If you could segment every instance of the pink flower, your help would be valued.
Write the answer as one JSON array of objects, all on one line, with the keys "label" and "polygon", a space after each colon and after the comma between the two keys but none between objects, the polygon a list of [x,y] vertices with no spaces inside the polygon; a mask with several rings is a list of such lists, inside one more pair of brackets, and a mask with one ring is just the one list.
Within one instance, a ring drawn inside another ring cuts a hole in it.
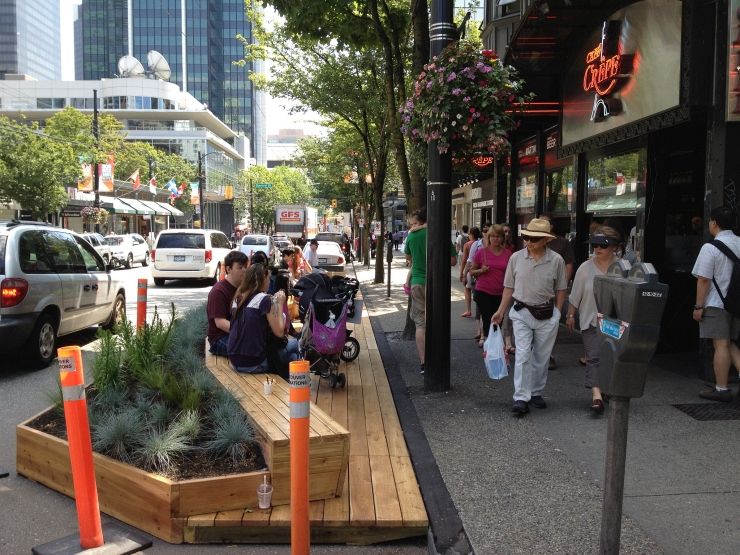
[{"label": "pink flower", "polygon": [[461,94],[462,90],[459,88],[454,88],[451,92],[452,95],[454,96],[458,96]]},{"label": "pink flower", "polygon": [[455,72],[453,70],[447,77],[446,81],[449,82],[453,81],[457,76]]},{"label": "pink flower", "polygon": [[469,110],[471,114],[476,112],[476,109],[473,107],[469,108]]}]

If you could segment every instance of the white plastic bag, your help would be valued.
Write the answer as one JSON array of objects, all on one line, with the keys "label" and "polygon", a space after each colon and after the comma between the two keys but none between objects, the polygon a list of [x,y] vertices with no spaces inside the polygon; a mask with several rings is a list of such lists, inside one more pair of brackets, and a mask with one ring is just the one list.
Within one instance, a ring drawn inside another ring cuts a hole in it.
[{"label": "white plastic bag", "polygon": [[484,345],[484,359],[489,378],[496,380],[502,379],[508,376],[508,367],[504,350],[504,343],[502,333],[500,327],[496,325],[491,325],[488,336]]}]

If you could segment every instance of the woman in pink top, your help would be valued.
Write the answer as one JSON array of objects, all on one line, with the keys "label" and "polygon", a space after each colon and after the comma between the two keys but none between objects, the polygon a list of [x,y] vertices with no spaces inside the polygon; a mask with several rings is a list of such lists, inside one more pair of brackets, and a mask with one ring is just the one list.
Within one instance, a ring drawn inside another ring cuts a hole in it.
[{"label": "woman in pink top", "polygon": [[474,299],[480,309],[483,328],[479,346],[483,345],[488,334],[492,317],[499,307],[504,287],[504,276],[509,259],[512,253],[504,247],[505,236],[503,226],[497,224],[490,228],[487,235],[488,239],[486,246],[478,249],[474,256],[471,273],[476,279],[474,294]]}]

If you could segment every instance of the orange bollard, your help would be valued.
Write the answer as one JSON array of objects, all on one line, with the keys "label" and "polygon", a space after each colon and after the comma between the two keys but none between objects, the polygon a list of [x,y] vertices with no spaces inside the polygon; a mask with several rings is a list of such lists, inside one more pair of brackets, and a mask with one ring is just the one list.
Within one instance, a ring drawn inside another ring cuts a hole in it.
[{"label": "orange bollard", "polygon": [[137,330],[145,326],[146,320],[147,290],[148,282],[146,278],[138,278],[137,303]]},{"label": "orange bollard", "polygon": [[219,281],[223,281],[224,280],[226,275],[225,270],[225,260],[222,260],[220,266]]},{"label": "orange bollard", "polygon": [[290,503],[291,509],[291,555],[309,555],[310,549],[309,494],[308,490],[309,472],[309,431],[310,409],[310,391],[311,379],[309,362],[305,360],[291,361],[289,365],[290,375],[290,457],[291,491]]},{"label": "orange bollard", "polygon": [[84,549],[99,547],[104,544],[100,515],[92,453],[84,380],[84,372],[79,345],[58,348],[58,358],[64,405],[64,409],[75,497],[80,535],[80,546]]}]

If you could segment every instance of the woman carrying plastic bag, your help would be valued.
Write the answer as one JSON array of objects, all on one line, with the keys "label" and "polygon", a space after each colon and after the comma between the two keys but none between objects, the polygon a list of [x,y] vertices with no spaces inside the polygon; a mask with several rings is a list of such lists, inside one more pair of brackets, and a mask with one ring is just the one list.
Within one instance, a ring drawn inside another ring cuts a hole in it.
[{"label": "woman carrying plastic bag", "polygon": [[504,342],[502,333],[500,327],[496,325],[492,325],[488,336],[484,345],[484,358],[485,364],[489,378],[496,380],[502,379],[508,376],[508,366],[504,349]]}]

